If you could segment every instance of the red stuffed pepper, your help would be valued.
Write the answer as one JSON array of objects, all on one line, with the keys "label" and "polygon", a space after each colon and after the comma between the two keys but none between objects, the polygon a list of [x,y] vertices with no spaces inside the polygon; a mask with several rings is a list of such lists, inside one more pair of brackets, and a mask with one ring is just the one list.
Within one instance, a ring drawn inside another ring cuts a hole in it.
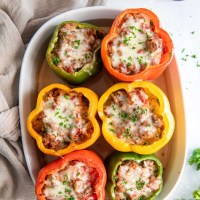
[{"label": "red stuffed pepper", "polygon": [[36,192],[38,200],[100,200],[105,200],[106,171],[102,161],[94,152],[86,150],[79,150],[66,155],[60,159],[53,162],[47,165],[40,170],[37,180],[36,185]]}]

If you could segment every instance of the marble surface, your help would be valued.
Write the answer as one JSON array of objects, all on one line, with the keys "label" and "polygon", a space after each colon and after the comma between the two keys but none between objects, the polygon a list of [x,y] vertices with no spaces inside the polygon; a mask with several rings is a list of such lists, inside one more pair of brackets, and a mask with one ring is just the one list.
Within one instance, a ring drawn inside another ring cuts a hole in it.
[{"label": "marble surface", "polygon": [[176,187],[167,200],[193,200],[192,192],[200,186],[200,171],[196,171],[194,166],[190,166],[187,162],[194,149],[200,147],[200,124],[199,120],[200,106],[197,105],[200,101],[200,0],[185,0],[181,1],[167,0],[122,0],[124,1],[108,0],[108,7],[124,8],[122,9],[141,7],[150,9],[157,14],[160,19],[162,25],[170,34],[173,40],[175,48],[175,53],[178,63],[179,71],[181,79],[182,89],[184,100],[186,117],[187,139],[187,157],[185,166],[181,177]]}]

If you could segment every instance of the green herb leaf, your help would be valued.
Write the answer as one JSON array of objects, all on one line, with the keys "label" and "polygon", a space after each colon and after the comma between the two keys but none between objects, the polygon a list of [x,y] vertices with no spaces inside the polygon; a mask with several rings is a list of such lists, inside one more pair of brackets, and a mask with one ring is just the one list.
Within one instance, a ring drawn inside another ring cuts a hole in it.
[{"label": "green herb leaf", "polygon": [[65,192],[70,193],[71,193],[71,190],[69,188],[65,188]]},{"label": "green herb leaf", "polygon": [[78,49],[80,44],[80,40],[75,40],[74,43],[75,43],[74,48],[77,49]]},{"label": "green herb leaf", "polygon": [[138,181],[136,181],[136,187],[138,190],[142,190],[142,189],[145,184],[146,183],[142,180],[141,179],[140,177]]},{"label": "green herb leaf", "polygon": [[189,158],[188,163],[191,165],[195,164],[196,166],[196,170],[200,170],[200,148],[198,148],[194,150],[192,156]]},{"label": "green herb leaf", "polygon": [[198,189],[193,191],[193,196],[195,199],[196,200],[200,200],[200,186]]}]

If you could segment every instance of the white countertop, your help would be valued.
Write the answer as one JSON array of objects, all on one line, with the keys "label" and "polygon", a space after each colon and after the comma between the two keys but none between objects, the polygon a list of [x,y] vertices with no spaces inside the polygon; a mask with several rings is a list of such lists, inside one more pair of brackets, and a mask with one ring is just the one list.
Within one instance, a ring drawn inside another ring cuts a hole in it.
[{"label": "white countertop", "polygon": [[[196,171],[194,166],[190,166],[187,162],[194,149],[200,147],[200,117],[199,119],[200,107],[198,104],[200,101],[200,34],[200,0],[185,0],[181,1],[167,0],[122,0],[124,1],[109,0],[108,7],[127,8],[142,7],[150,9],[157,14],[160,19],[163,28],[170,33],[174,43],[175,49],[175,55],[177,59],[181,81],[185,107],[187,140],[187,160],[181,177],[175,189],[167,200],[182,200],[180,199],[193,200],[192,192],[200,186],[200,171]],[[182,60],[186,58],[186,61]]]}]

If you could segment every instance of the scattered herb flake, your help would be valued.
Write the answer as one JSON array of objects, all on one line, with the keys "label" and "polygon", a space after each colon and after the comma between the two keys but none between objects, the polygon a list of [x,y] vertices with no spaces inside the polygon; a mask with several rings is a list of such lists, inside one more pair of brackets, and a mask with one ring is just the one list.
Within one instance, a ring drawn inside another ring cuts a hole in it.
[{"label": "scattered herb flake", "polygon": [[77,49],[78,49],[80,44],[80,40],[76,40],[74,41],[75,45],[74,48]]},{"label": "scattered herb flake", "polygon": [[188,60],[185,58],[181,58],[181,60],[186,61]]},{"label": "scattered herb flake", "polygon": [[185,49],[184,47],[181,52],[182,54],[185,50]]},{"label": "scattered herb flake", "polygon": [[194,34],[195,32],[196,31],[192,31],[191,34]]},{"label": "scattered herb flake", "polygon": [[194,58],[198,57],[194,54],[190,57]]}]

